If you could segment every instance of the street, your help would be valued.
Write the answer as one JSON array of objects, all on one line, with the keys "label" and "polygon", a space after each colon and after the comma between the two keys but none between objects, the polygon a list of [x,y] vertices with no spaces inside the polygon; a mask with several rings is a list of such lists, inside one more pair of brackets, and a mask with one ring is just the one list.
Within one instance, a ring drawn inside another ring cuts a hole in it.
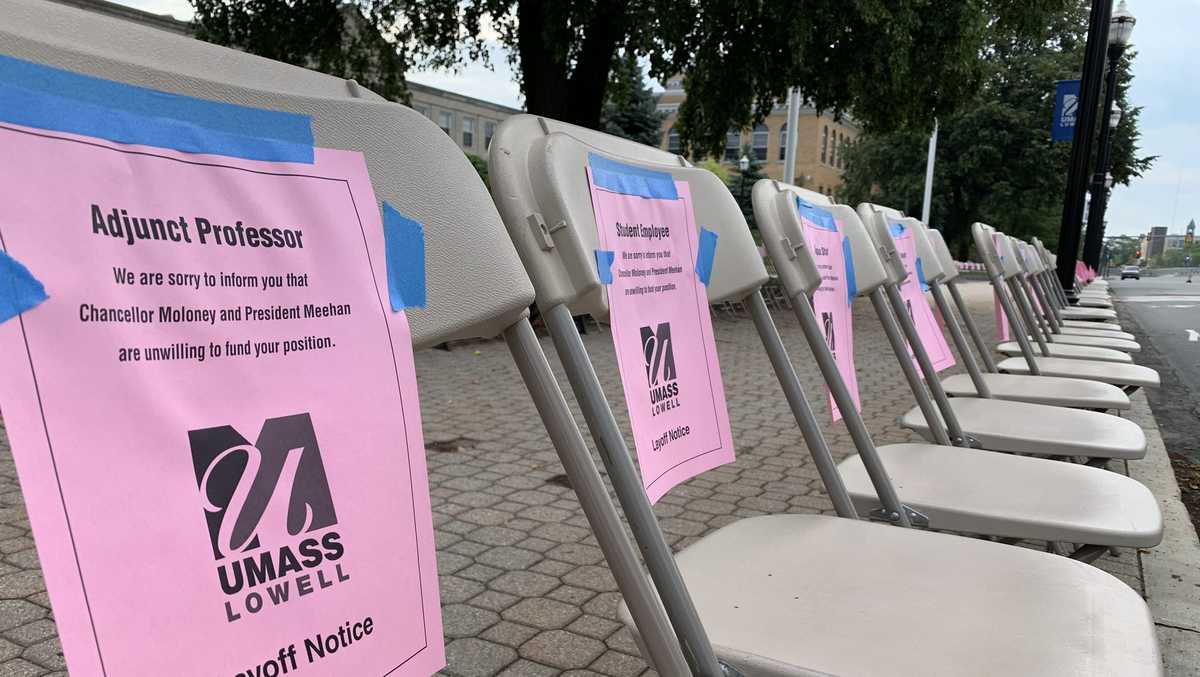
[{"label": "street", "polygon": [[1174,456],[1186,456],[1194,463],[1200,463],[1200,274],[1189,285],[1185,274],[1170,273],[1162,276],[1150,276],[1137,280],[1120,280],[1110,277],[1110,284],[1123,318],[1133,321],[1127,329],[1136,333],[1144,351],[1137,358],[1138,363],[1160,370],[1162,388],[1148,392],[1152,407],[1157,415],[1167,447]]}]

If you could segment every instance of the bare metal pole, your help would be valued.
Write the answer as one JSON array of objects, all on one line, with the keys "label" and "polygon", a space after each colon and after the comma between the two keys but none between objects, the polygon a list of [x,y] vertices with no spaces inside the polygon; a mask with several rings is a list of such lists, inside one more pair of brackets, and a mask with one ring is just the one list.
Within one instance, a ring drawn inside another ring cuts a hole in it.
[{"label": "bare metal pole", "polygon": [[647,659],[661,674],[686,675],[690,672],[675,634],[653,588],[644,574],[604,484],[547,361],[540,344],[527,318],[505,330],[504,337],[593,532],[633,617],[648,654]]}]

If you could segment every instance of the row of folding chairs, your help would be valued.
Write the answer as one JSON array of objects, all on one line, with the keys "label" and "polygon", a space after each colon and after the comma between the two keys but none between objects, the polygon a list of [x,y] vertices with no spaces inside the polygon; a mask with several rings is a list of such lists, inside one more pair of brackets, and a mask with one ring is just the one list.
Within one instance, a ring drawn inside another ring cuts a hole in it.
[{"label": "row of folding chairs", "polygon": [[[994,363],[955,286],[956,271],[937,232],[884,206],[842,206],[815,192],[765,179],[752,188],[756,221],[806,345],[786,346],[760,291],[769,277],[741,210],[718,177],[664,151],[546,118],[519,114],[499,125],[490,150],[491,195],[456,146],[429,119],[345,81],[74,10],[16,0],[0,10],[0,54],[142,87],[312,116],[315,146],[363,152],[377,199],[399,205],[424,225],[427,306],[406,311],[416,349],[460,339],[503,336],[622,593],[621,619],[632,629],[647,661],[663,675],[1161,675],[1153,619],[1139,594],[1086,561],[1110,547],[1153,547],[1163,528],[1154,497],[1130,478],[1092,465],[1144,455],[1146,438],[1132,423],[1099,410],[1128,408],[1127,391],[1149,381],[1088,379],[1048,349],[1080,317],[1061,297],[1039,300],[1038,316],[1010,315],[1022,356]],[[586,170],[596,157],[683,182],[691,192],[697,224],[718,236],[707,291],[709,303],[739,302],[747,309],[837,516],[782,514],[742,519],[707,535],[676,556],[664,539],[621,428],[571,316],[607,317],[610,303],[596,268],[597,230]],[[822,281],[804,233],[801,209],[827,212],[844,238],[853,263],[856,296],[870,301],[909,384],[916,411],[903,420],[929,442],[875,446],[810,303]],[[940,381],[897,292],[910,273],[894,249],[897,233],[915,238],[923,273],[970,374]],[[837,464],[796,373],[789,348],[811,353],[849,430],[858,454]],[[528,319],[529,303],[537,304],[617,498],[613,501]],[[1047,281],[1008,255],[993,254],[987,270],[999,294]],[[942,294],[943,285],[958,306],[984,366],[980,369]],[[981,225],[975,239],[993,243]],[[1046,257],[1035,246],[1028,262]]]}]

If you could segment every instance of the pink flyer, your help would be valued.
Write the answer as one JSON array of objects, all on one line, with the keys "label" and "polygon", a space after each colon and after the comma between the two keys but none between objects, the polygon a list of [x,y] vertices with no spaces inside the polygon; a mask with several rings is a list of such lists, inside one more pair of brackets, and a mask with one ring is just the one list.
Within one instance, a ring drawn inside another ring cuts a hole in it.
[{"label": "pink flyer", "polygon": [[445,665],[429,495],[410,335],[405,315],[390,311],[380,210],[361,153],[316,149],[314,164],[260,162],[113,143],[89,137],[0,125],[0,156],[20,159],[0,163],[0,244],[45,285],[49,300],[0,326],[0,401],[67,662],[73,677],[165,675],[203,677],[276,675],[373,677],[432,674]]},{"label": "pink flyer", "polygon": [[[928,353],[935,370],[939,372],[955,365],[955,360],[940,326],[925,295],[923,274],[920,260],[916,253],[916,245],[910,228],[900,223],[890,223],[890,231],[907,274],[905,281],[901,285],[900,292],[910,316],[917,330],[920,341]],[[914,366],[919,367],[914,359]]]},{"label": "pink flyer", "polygon": [[652,504],[673,487],[709,469],[734,461],[734,451],[706,291],[695,270],[699,242],[687,183],[674,182],[674,199],[625,194],[599,187],[589,171],[600,249],[613,253],[612,280],[607,287],[613,340],[644,486]]},{"label": "pink flyer", "polygon": [[[812,296],[813,309],[824,330],[825,340],[834,357],[840,373],[854,401],[856,410],[861,412],[861,403],[855,365],[852,315],[851,306],[855,295],[852,258],[843,234],[844,227],[828,211],[796,198],[796,205],[804,231],[804,236],[823,280]],[[840,420],[842,415],[826,385],[827,400],[834,421]]]}]

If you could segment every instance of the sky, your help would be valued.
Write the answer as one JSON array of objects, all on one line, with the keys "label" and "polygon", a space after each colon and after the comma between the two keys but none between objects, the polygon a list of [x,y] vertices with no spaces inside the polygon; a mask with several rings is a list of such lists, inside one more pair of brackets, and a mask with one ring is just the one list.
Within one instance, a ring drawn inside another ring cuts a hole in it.
[{"label": "sky", "polygon": [[[1133,66],[1134,79],[1129,100],[1135,105],[1143,107],[1139,125],[1142,133],[1140,154],[1159,156],[1152,169],[1130,186],[1116,186],[1109,202],[1107,235],[1145,234],[1152,225],[1167,225],[1171,233],[1181,232],[1190,219],[1200,219],[1200,87],[1195,86],[1196,62],[1193,50],[1200,21],[1200,0],[1130,0],[1127,7],[1137,20],[1131,43],[1138,54]],[[523,102],[503,50],[497,46],[491,51],[492,70],[481,64],[471,64],[457,72],[413,71],[407,75],[412,81],[519,108]],[[192,12],[187,0],[116,0],[121,3],[157,13],[171,14],[180,19],[190,19]]]}]

